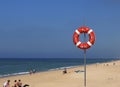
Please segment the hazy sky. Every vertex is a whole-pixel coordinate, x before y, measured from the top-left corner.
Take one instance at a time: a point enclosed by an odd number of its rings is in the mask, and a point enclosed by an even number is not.
[[[1,0],[0,3],[0,58],[82,58],[83,56],[83,51],[76,47],[73,43],[73,39],[72,37],[75,30],[79,27],[85,24],[87,26],[93,29],[96,35],[96,41],[94,45],[88,50],[87,51],[87,56],[88,58],[105,57],[105,58],[112,57],[116,57],[120,56],[120,45],[119,47],[120,41],[120,1],[118,0]]]

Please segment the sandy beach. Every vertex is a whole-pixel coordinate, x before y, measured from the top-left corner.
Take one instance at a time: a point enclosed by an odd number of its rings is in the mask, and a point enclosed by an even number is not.
[[[10,87],[12,87],[12,86],[14,82],[14,80],[19,80],[20,78],[24,86],[24,84],[29,84],[30,86],[28,87],[84,87],[84,74],[83,69],[84,69],[82,65],[81,67],[79,67],[67,69],[67,74],[63,74],[63,70],[59,70],[43,72],[37,73],[30,75],[29,74],[27,75],[12,76],[10,77],[0,78],[0,87],[3,87],[3,83],[7,80],[8,80],[12,81],[10,83]],[[120,61],[114,61],[112,62],[104,63],[100,63],[89,65],[87,65],[87,86],[85,87],[120,87]]]

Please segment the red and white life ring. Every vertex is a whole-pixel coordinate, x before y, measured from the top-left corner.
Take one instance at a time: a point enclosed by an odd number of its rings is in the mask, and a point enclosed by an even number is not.
[[[73,41],[76,46],[81,49],[88,49],[89,48],[94,44],[95,40],[95,35],[92,29],[91,29],[88,27],[84,26],[79,28],[74,32],[73,39]],[[82,34],[83,33],[90,35],[89,36],[89,41],[88,42],[84,42],[84,43],[80,41],[79,37],[81,33]]]

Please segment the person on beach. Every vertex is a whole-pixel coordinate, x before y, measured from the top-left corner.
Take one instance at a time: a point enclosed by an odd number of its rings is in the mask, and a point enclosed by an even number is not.
[[[3,85],[3,87],[10,87],[10,80],[7,80]]]
[[[68,73],[67,72],[67,69],[65,67],[63,73],[64,74]]]
[[[14,85],[11,87],[17,87],[17,80],[14,80]]]
[[[17,87],[22,87],[22,83],[20,79],[19,78],[17,85],[19,86]]]
[[[32,70],[30,70],[29,72],[30,76],[32,74]]]
[[[116,63],[113,63],[114,66]]]

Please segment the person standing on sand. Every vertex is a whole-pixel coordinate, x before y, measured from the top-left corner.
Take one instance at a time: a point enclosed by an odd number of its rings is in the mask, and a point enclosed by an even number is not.
[[[15,79],[14,84],[12,87],[17,87],[17,79],[16,81]]]
[[[18,80],[18,84],[17,82],[18,87],[22,87],[22,83],[21,80]]]
[[[7,80],[3,85],[3,87],[10,87],[10,80]]]

